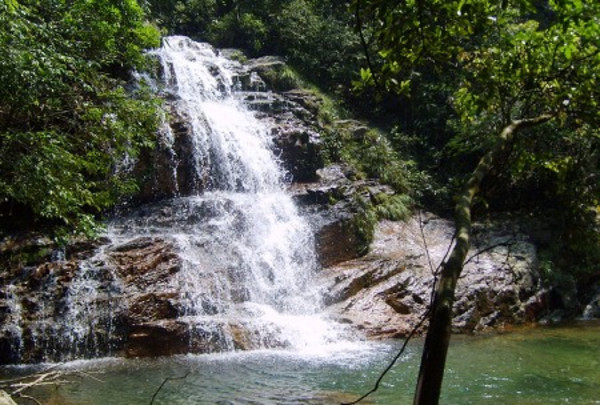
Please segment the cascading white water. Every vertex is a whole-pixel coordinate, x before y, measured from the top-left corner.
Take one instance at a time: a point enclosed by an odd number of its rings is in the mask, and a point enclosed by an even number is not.
[[[282,173],[271,151],[271,140],[264,126],[233,96],[234,87],[232,67],[237,63],[217,55],[210,45],[194,42],[185,37],[169,37],[164,39],[164,46],[155,53],[162,62],[167,91],[177,96],[177,108],[182,116],[186,117],[194,135],[192,141],[194,148],[192,156],[180,157],[193,160],[198,178],[207,179],[212,190],[240,191],[258,193],[269,191],[282,190]]]
[[[236,63],[218,55],[210,45],[193,42],[184,36],[167,37],[162,48],[154,52],[162,63],[166,93],[170,92],[179,115],[186,118],[191,128],[192,156],[178,156],[178,159],[191,159],[199,183],[204,185],[204,190],[196,190],[195,195],[170,200],[172,214],[166,219],[151,215],[114,221],[110,238],[125,239],[146,235],[156,235],[173,240],[183,260],[183,270],[172,280],[170,288],[179,294],[184,305],[184,316],[192,326],[225,342],[225,350],[234,348],[229,336],[232,326],[243,324],[255,341],[252,346],[261,346],[262,342],[274,339],[299,348],[333,338],[329,325],[317,315],[321,308],[319,290],[312,282],[317,266],[313,236],[309,225],[300,217],[290,196],[286,193],[285,174],[273,152],[269,128],[263,123],[236,97],[233,73]]]
[[[44,265],[24,268],[3,290],[0,303],[7,308],[0,330],[0,362],[62,361],[110,355],[151,344],[153,339],[133,342],[153,329],[161,339],[167,332],[176,349],[158,350],[159,354],[281,347],[320,351],[324,343],[336,341],[344,330],[321,314],[321,294],[314,280],[318,265],[312,231],[287,193],[286,175],[274,153],[270,129],[240,101],[235,75],[242,65],[222,57],[209,45],[194,42],[184,37],[167,37],[162,48],[153,52],[163,65],[164,85],[154,84],[157,91],[164,91],[172,109],[186,128],[173,127],[165,120],[160,148],[170,161],[161,167],[173,197],[132,209],[127,216],[119,216],[110,222],[102,246],[84,246],[79,260],[61,252]],[[147,246],[154,248],[148,261],[143,256]],[[122,170],[136,169],[127,161]]]

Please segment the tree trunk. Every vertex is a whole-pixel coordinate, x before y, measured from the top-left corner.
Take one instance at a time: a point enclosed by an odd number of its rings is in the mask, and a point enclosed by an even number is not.
[[[511,143],[514,135],[518,130],[537,125],[549,120],[554,116],[547,114],[534,118],[514,121],[503,129],[494,148],[482,158],[468,180],[463,191],[459,196],[455,208],[455,216],[456,242],[447,261],[443,263],[439,281],[437,285],[430,313],[429,325],[424,346],[413,405],[436,405],[439,401],[447,353],[451,335],[452,313],[456,284],[462,270],[469,249],[471,226],[471,207],[473,198],[476,194],[484,177],[489,173],[498,159],[504,154]]]

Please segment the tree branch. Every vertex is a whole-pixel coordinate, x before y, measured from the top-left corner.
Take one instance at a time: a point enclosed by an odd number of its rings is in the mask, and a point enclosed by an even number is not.
[[[180,377],[168,377],[164,379],[153,395],[150,402],[150,405],[154,404],[154,401],[163,387],[168,381],[179,380],[185,379],[190,374],[189,370],[186,374]]]
[[[381,87],[376,75],[373,65],[371,61],[370,54],[363,32],[363,25],[360,17],[361,9],[361,0],[356,0],[355,21],[356,29],[359,35],[360,40],[366,60],[369,69],[373,78],[375,86],[378,91],[381,91]]]
[[[507,246],[509,247],[515,244],[517,242],[510,242],[506,241],[508,242],[501,242],[488,246],[485,248],[480,250],[475,253],[464,262],[464,266],[465,266],[477,257],[498,247],[503,246]]]

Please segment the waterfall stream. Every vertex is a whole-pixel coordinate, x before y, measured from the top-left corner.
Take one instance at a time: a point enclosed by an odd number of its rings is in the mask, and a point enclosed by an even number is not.
[[[3,291],[8,316],[0,327],[0,363],[60,361],[116,355],[139,356],[216,352],[284,347],[297,350],[316,351],[346,335],[345,329],[324,315],[320,289],[315,280],[318,266],[313,229],[299,213],[288,191],[287,176],[276,155],[269,125],[259,119],[244,103],[237,75],[243,72],[242,65],[219,55],[210,45],[195,42],[184,36],[165,37],[162,48],[152,51],[162,67],[162,84],[152,83],[153,88],[164,94],[170,112],[185,124],[185,131],[173,128],[173,119],[165,121],[159,144],[170,162],[156,167],[171,184],[171,197],[129,208],[109,221],[102,243],[96,247],[68,254],[63,251],[43,266],[26,268]]]
[[[274,155],[269,130],[235,95],[236,87],[232,68],[236,63],[218,55],[211,46],[193,41],[185,37],[167,37],[161,49],[155,52],[162,65],[166,90],[175,97],[179,115],[189,118],[193,154],[178,159],[190,159],[195,170],[196,184],[204,184],[204,190],[195,190],[194,195],[175,199],[170,202],[174,208],[170,218],[153,221],[153,216],[115,221],[111,229],[112,237],[130,238],[141,234],[167,236],[173,241],[183,260],[183,268],[170,286],[181,295],[185,315],[194,327],[207,329],[225,343],[224,349],[231,350],[235,347],[230,341],[230,326],[242,324],[251,330],[254,348],[273,338],[295,346],[314,343],[314,337],[325,338],[322,331],[323,321],[314,316],[321,309],[318,287],[311,284],[317,265],[313,236],[310,227],[299,215],[290,197],[285,191],[285,174]]]
[[[52,259],[43,265],[24,267],[2,286],[0,301],[6,314],[0,326],[0,363],[29,363],[122,355],[137,357],[189,353],[218,352],[282,347],[313,351],[337,340],[347,332],[323,314],[321,292],[315,280],[318,265],[313,229],[299,213],[288,191],[287,175],[276,155],[271,128],[244,104],[239,75],[245,73],[242,64],[221,56],[212,46],[178,36],[164,38],[162,47],[151,52],[161,64],[162,83],[151,83],[153,88],[164,95],[171,118],[165,119],[159,141],[162,163],[149,163],[171,188],[157,201],[125,209],[108,223],[102,242],[96,246],[83,244],[52,255]],[[123,166],[136,166],[134,161]]]

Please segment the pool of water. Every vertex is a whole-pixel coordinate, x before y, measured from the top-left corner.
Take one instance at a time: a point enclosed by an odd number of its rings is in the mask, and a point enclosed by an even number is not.
[[[320,351],[296,353],[277,351],[191,356],[139,360],[107,359],[67,363],[58,367],[73,374],[68,375],[69,383],[28,392],[47,403],[69,405],[108,404],[150,404],[154,396],[154,404],[259,404],[263,405],[310,404],[333,404],[351,401],[370,389],[386,364],[397,352],[400,342],[364,342],[334,346]],[[454,336],[449,354],[441,404],[600,404],[600,322],[587,322],[559,327],[541,327],[499,334],[480,336]],[[385,378],[379,390],[362,404],[411,404],[422,342],[416,339],[409,346],[406,353]],[[4,377],[32,371],[31,367],[11,367],[0,370]]]

